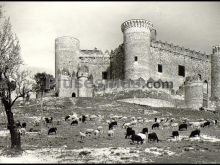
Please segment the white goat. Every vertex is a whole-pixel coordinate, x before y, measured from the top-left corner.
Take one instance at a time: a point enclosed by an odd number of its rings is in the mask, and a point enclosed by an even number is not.
[[[113,137],[114,135],[114,131],[112,130],[108,130],[108,136]]]
[[[18,129],[18,130],[21,136],[24,136],[26,132],[26,129],[25,128],[22,128]]]
[[[122,126],[122,128],[127,128],[132,124],[130,123],[124,123]]]
[[[86,134],[91,135],[92,134],[94,130],[92,129],[86,129],[86,133],[85,131]]]
[[[80,136],[82,141],[86,136],[86,134],[80,131]]]
[[[100,132],[99,130],[94,130],[94,135],[97,136],[101,133]]]

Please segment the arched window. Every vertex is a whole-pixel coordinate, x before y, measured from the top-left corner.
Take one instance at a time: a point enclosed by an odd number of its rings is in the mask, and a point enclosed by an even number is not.
[[[208,94],[208,81],[206,79],[203,83],[203,93],[204,93]]]

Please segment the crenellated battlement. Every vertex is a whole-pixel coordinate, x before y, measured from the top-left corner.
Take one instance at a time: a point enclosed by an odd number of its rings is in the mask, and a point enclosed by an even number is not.
[[[122,32],[123,32],[128,29],[131,28],[135,27],[144,28],[153,29],[153,24],[149,21],[142,19],[134,19],[126,21],[121,25],[121,28]]]
[[[190,56],[195,58],[208,59],[208,55],[204,53],[193,50],[186,48],[176,45],[175,45],[172,43],[170,43],[164,42],[160,40],[158,41],[151,42],[151,47],[158,48],[162,49],[160,50],[165,50],[167,51],[176,53],[184,55]]]
[[[213,46],[213,54],[216,53],[220,53],[220,45],[217,45]]]

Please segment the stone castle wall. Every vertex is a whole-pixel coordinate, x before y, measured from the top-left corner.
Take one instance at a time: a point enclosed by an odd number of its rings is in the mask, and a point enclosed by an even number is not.
[[[80,56],[80,63],[87,65],[91,74],[92,74],[94,82],[96,80],[101,80],[102,78],[102,72],[106,72],[107,71],[109,66],[110,66],[110,57],[108,53],[96,53],[96,52],[88,54],[84,54],[86,53],[83,51]]]
[[[80,45],[79,40],[72,37],[61,37],[56,39],[55,43],[56,65],[55,63],[56,71],[56,78],[58,73],[64,74],[63,69],[68,71],[69,75],[72,79],[76,78],[77,71],[77,67],[82,64],[87,66],[89,71],[88,75],[95,81],[103,79],[103,72],[108,72],[108,79],[137,79],[141,77],[146,80],[152,79],[156,81],[159,80],[173,82],[175,92],[184,85],[185,78],[194,75],[200,75],[203,82],[207,81],[208,85],[207,91],[203,90],[204,93],[208,92],[209,96],[210,96],[211,91],[211,78],[215,80],[212,83],[213,88],[212,91],[216,89],[220,89],[219,60],[220,60],[219,51],[216,51],[214,56],[209,55],[172,44],[156,40],[156,31],[153,27],[152,23],[148,21],[140,19],[141,20],[130,20],[123,23],[121,29],[123,33],[124,41],[121,45],[109,54],[108,51],[104,53],[97,49],[91,50],[80,50]],[[76,98],[79,93],[74,87],[68,91],[63,89],[63,96],[67,95],[70,96],[71,92],[76,92]],[[185,67],[185,76],[178,75],[178,68],[180,65]],[[158,72],[158,64],[162,65],[162,73]],[[211,59],[214,64],[212,70],[212,78],[211,75]],[[93,95],[91,90],[88,95],[91,96]],[[215,94],[220,96],[220,90]]]
[[[151,63],[151,69],[150,74],[151,72],[151,77],[155,80],[161,79],[163,81],[172,81],[174,84],[174,89],[176,90],[184,83],[185,79],[185,77],[198,74],[202,75],[201,76],[203,81],[207,80],[206,81],[210,84],[211,80],[211,77],[209,72],[211,67],[211,64],[209,58],[208,59],[206,55],[201,58],[196,58],[186,54],[183,54],[172,51],[158,47],[159,46],[152,46],[151,49],[151,59],[150,57]],[[184,77],[179,75],[178,74],[178,69],[179,65],[184,66],[185,68],[185,75]],[[162,73],[158,72],[158,64],[162,64]]]
[[[189,51],[187,55],[182,47],[183,51],[178,51],[178,49],[172,49],[172,47],[168,48],[165,46],[162,47],[161,41],[157,41],[155,42],[151,42],[150,53],[149,59],[151,62],[149,65],[149,73],[151,78],[156,81],[160,79],[163,81],[172,81],[174,86],[174,90],[178,90],[180,86],[182,86],[185,80],[185,77],[193,75],[200,74],[202,78],[203,81],[207,81],[209,85],[208,87],[208,91],[210,94],[211,90],[211,66],[210,57],[206,55],[193,51]],[[111,68],[111,74],[112,72],[111,78],[120,79],[124,76],[120,75],[117,74],[118,72],[123,73],[123,67],[121,67],[122,61],[118,60],[117,56],[121,55],[120,59],[123,60],[124,53],[123,50],[123,45],[113,51],[113,58],[111,58],[111,64],[114,64]],[[185,76],[179,76],[178,73],[178,65],[186,66],[185,67]],[[162,73],[158,72],[158,64],[162,64]],[[194,52],[195,57],[194,55],[189,52]],[[163,45],[170,45],[167,43]],[[172,46],[175,47],[177,46]]]

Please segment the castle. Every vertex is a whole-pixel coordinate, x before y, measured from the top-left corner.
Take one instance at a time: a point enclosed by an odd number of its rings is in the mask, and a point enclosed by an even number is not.
[[[220,46],[213,46],[213,53],[209,55],[193,50],[187,49],[183,47],[165,42],[156,40],[157,33],[151,22],[143,19],[133,19],[125,22],[120,26],[123,33],[123,43],[112,52],[103,52],[95,48],[94,50],[80,50],[80,41],[75,38],[67,36],[58,38],[55,41],[55,63],[56,91],[60,97],[92,97],[95,95],[93,81],[97,80],[120,79],[126,79],[135,80],[141,78],[147,81],[148,79],[167,81],[173,81],[173,90],[178,91],[183,86],[187,76],[199,75],[202,85],[203,100],[204,102],[211,98],[220,98]],[[91,81],[91,88],[77,88],[73,83],[75,79],[81,82]],[[68,88],[63,87],[65,82],[72,82],[68,85]],[[207,106],[207,103],[202,104]]]

